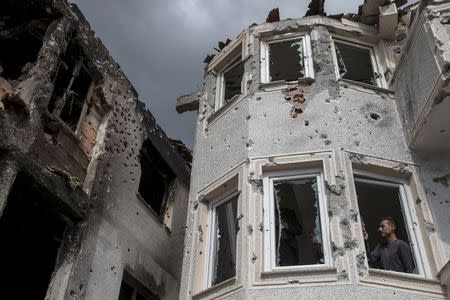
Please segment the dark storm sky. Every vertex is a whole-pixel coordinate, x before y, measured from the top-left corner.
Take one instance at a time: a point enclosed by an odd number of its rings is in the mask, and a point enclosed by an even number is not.
[[[208,53],[214,53],[213,47],[220,41],[235,37],[252,23],[263,23],[269,11],[275,7],[279,7],[281,19],[303,17],[310,1],[266,0],[114,0],[73,0],[80,8],[96,33],[101,39],[137,90],[141,100],[146,104],[169,137],[183,140],[188,147],[192,147],[197,113],[190,112],[180,115],[175,112],[175,101],[178,96],[199,90],[202,84],[203,68],[203,60]],[[328,14],[356,12],[363,0],[327,0],[325,8]]]

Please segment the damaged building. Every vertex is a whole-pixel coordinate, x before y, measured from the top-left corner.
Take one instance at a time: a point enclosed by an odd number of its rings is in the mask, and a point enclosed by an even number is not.
[[[323,1],[312,0],[304,18],[281,20],[278,9],[271,10],[264,24],[253,24],[233,39],[220,42],[216,52],[205,59],[203,89],[177,99],[177,112],[198,111],[190,189],[188,217],[180,295],[182,299],[448,299],[450,279],[450,99],[449,94],[450,38],[450,1],[421,1],[412,4],[405,1],[364,0],[357,14],[326,15]],[[403,244],[404,254],[395,254],[401,267],[389,268],[373,259],[370,251],[384,244],[380,237],[385,221]]]
[[[169,139],[155,121],[120,68],[94,33],[76,6],[60,0],[10,0],[0,2],[0,262],[2,277],[0,299],[177,299],[181,280],[181,270],[189,188],[190,152],[181,142]]]

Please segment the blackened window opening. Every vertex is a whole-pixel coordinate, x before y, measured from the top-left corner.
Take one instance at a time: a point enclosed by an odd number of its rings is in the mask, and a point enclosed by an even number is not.
[[[360,212],[362,227],[368,232],[368,239],[366,243],[368,247],[367,251],[373,251],[378,245],[385,244],[385,241],[378,230],[380,222],[380,218],[385,217],[390,217],[394,219],[397,224],[397,230],[396,234],[397,238],[403,241],[409,245],[411,245],[411,240],[409,236],[408,230],[403,211],[400,192],[398,187],[394,187],[363,182],[355,180],[355,187],[358,199],[358,204]],[[370,267],[379,269],[383,269],[382,265],[378,262],[369,262]],[[417,267],[415,269],[413,273],[418,273]],[[416,261],[412,263],[416,266]],[[412,247],[410,247],[411,253],[412,251]]]
[[[278,181],[274,182],[275,216],[275,234],[276,266],[287,266],[304,265],[325,264],[324,258],[320,212],[317,180],[314,178],[297,179]]]
[[[232,65],[229,69],[225,71],[223,75],[224,79],[224,104],[231,100],[235,96],[241,94],[241,85],[244,72],[244,65],[242,61],[240,56]]]
[[[0,1],[0,29],[1,33],[0,40],[0,65],[4,72],[0,75],[7,80],[19,80],[20,75],[25,75],[31,67],[31,64],[37,60],[38,54],[42,46],[42,40],[47,28],[53,17],[45,10],[45,6],[38,1],[12,0]]]
[[[291,81],[296,81],[300,78],[305,77],[304,52],[303,41],[302,39],[296,40],[278,43],[269,44],[269,59],[270,81],[276,81],[280,80]]]
[[[238,198],[237,196],[215,207],[215,225],[213,237],[214,241],[214,252],[212,285],[215,285],[235,276],[236,272],[236,244],[237,222],[237,206]]]
[[[40,49],[42,46],[42,41],[40,35],[41,33],[25,32],[7,39],[0,39],[0,64],[2,71],[0,75],[1,76],[8,80],[17,80],[23,73],[25,74],[31,68],[30,64],[35,62]],[[23,68],[28,64],[29,68]]]
[[[79,49],[74,45],[70,45],[65,55],[60,58],[60,60],[54,81],[54,87],[51,99],[49,103],[48,110],[55,115],[60,117],[65,124],[69,126],[71,130],[75,132],[78,128],[81,119],[86,105],[89,100],[89,93],[93,83],[92,78],[82,63],[82,57]]]
[[[51,197],[40,188],[24,174],[19,173],[8,197],[7,204],[0,219],[0,271],[2,275],[2,298],[9,299],[44,299],[46,295],[51,276],[54,270],[59,249],[61,245],[66,225],[62,218],[53,208],[48,201]],[[24,271],[28,279],[26,283],[26,288],[18,288],[18,280],[24,277]]]
[[[343,78],[372,85],[376,85],[376,75],[373,68],[371,58],[371,54],[369,49],[366,49],[348,45],[343,43],[335,42],[336,52],[340,77]]]
[[[163,218],[165,212],[167,199],[175,178],[175,174],[156,149],[149,140],[146,140],[140,152],[141,175],[138,192],[141,197],[152,209],[156,214]]]
[[[148,288],[143,285],[135,279],[126,271],[124,273],[124,277],[121,284],[119,296],[118,300],[160,300],[160,298],[149,290]]]

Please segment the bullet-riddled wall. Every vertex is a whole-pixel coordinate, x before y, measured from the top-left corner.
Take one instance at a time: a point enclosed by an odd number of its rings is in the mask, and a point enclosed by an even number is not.
[[[340,298],[441,299],[445,296],[438,277],[448,259],[447,224],[448,206],[436,205],[446,200],[444,193],[430,193],[431,182],[427,179],[437,166],[418,160],[416,154],[409,148],[397,103],[399,99],[388,86],[399,54],[396,44],[379,38],[376,28],[349,21],[314,16],[296,20],[281,21],[254,26],[244,31],[206,64],[203,91],[196,96],[199,114],[195,142],[189,206],[188,225],[180,298],[207,299],[218,297],[225,299],[271,299],[275,298],[303,299]],[[265,217],[268,213],[265,202],[267,197],[265,174],[272,172],[300,172],[312,168],[318,168],[324,171],[324,195],[328,202],[326,210],[332,259],[328,269],[294,269],[281,271],[267,270],[267,242]],[[403,178],[411,192],[411,205],[415,211],[416,229],[423,240],[424,258],[430,266],[429,275],[414,279],[402,274],[384,274],[368,268],[353,178],[360,172]],[[211,217],[214,201],[231,190],[239,191],[237,218],[235,277],[213,286],[206,280],[211,269],[211,249]],[[310,39],[313,77],[295,82],[264,82],[262,67],[266,58],[261,48],[266,41],[305,35]],[[334,43],[336,39],[372,47],[382,84],[375,86],[338,78],[338,69]],[[244,65],[241,94],[218,108],[218,94],[220,89],[221,61],[231,61],[236,47],[242,47],[241,58]],[[446,155],[434,158],[441,162],[439,168],[445,169]]]

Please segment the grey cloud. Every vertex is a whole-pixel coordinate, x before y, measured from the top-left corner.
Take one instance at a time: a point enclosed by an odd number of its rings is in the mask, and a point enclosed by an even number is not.
[[[75,2],[83,12],[93,28],[127,75],[139,93],[141,100],[145,102],[161,126],[169,136],[183,140],[188,146],[192,146],[196,116],[195,113],[176,114],[175,101],[178,96],[194,91],[201,86],[203,75],[203,60],[206,55],[213,52],[212,48],[216,46],[218,41],[235,37],[252,23],[263,23],[270,9],[279,6],[281,19],[302,17],[306,11],[309,1],[267,0],[169,0],[165,1],[147,0],[76,0]],[[361,0],[327,0],[326,11],[330,14],[345,12],[356,12]]]

